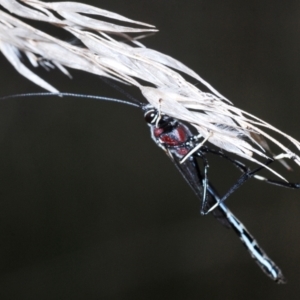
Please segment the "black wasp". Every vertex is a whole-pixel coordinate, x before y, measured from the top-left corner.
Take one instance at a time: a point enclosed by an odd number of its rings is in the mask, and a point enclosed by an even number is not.
[[[194,136],[188,127],[178,120],[163,114],[158,110],[149,105],[144,104],[133,99],[133,102],[111,98],[67,93],[61,93],[57,94],[49,93],[31,93],[27,94],[13,95],[1,98],[2,100],[10,98],[21,97],[44,96],[65,96],[81,98],[88,98],[106,101],[116,102],[140,108],[144,113],[144,117],[150,128],[152,138],[159,147],[163,149],[173,162],[178,170],[190,186],[198,198],[201,202],[201,214],[205,215],[210,212],[221,224],[228,228],[232,228],[237,234],[249,252],[252,257],[266,274],[277,283],[286,283],[285,279],[280,269],[266,254],[260,247],[256,241],[240,221],[230,211],[224,203],[228,196],[232,193],[251,177],[265,181],[268,183],[290,188],[300,189],[300,184],[294,183],[288,183],[274,180],[270,180],[255,174],[269,164],[273,162],[273,159],[269,159],[264,165],[252,171],[239,161],[231,158],[220,151],[212,149],[203,144],[200,136]],[[242,175],[223,197],[220,197],[216,190],[210,182],[207,175],[208,168],[207,153],[211,153],[219,156],[229,161],[243,173]],[[201,158],[203,162],[203,174],[200,170],[197,160],[197,158]]]
[[[212,211],[213,216],[222,224],[228,228],[232,228],[237,234],[248,250],[251,255],[266,274],[278,283],[285,283],[285,279],[281,271],[272,260],[268,257],[245,227],[230,211],[224,203],[225,199],[244,182],[251,177],[263,167],[250,171],[241,163],[228,157],[220,151],[213,150],[203,145],[195,152],[192,151],[196,148],[197,137],[193,136],[189,128],[179,121],[166,115],[160,115],[159,111],[147,105],[142,107],[145,112],[145,119],[151,130],[151,135],[156,144],[164,150],[171,159],[181,174],[190,186],[202,203],[201,208],[201,213],[204,214],[214,207]],[[218,194],[209,181],[207,177],[208,162],[205,156],[208,152],[216,154],[230,161],[244,173],[244,174],[232,188],[227,192],[225,196],[221,199]],[[196,157],[201,157],[204,164],[204,171],[202,176]],[[273,181],[259,177],[267,182],[286,186],[286,184],[281,182]],[[300,187],[295,184],[294,188]],[[272,160],[267,162],[268,165]]]

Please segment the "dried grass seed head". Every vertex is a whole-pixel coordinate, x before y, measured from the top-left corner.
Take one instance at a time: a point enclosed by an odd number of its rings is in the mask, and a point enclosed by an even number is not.
[[[157,51],[147,48],[134,38],[127,35],[134,33],[144,34],[157,31],[154,26],[129,19],[118,14],[80,3],[70,2],[56,2],[50,3],[34,0],[22,0],[25,5],[13,0],[0,0],[0,4],[13,14],[21,17],[49,23],[54,26],[58,26],[74,35],[85,47],[76,46],[49,35],[19,20],[14,16],[0,11],[0,50],[18,72],[44,89],[53,92],[57,92],[56,88],[39,77],[22,63],[19,53],[23,52],[34,67],[42,65],[44,60],[48,61],[49,66],[55,66],[65,74],[70,76],[66,68],[72,68],[107,77],[138,87],[143,95],[151,105],[165,114],[189,123],[207,140],[216,146],[254,162],[260,163],[256,157],[267,158],[264,149],[268,150],[268,146],[263,137],[277,145],[282,151],[278,157],[292,159],[300,166],[300,157],[266,132],[262,128],[271,130],[281,135],[300,149],[300,143],[286,134],[260,119],[233,106],[231,102],[223,96],[191,69],[175,59]],[[189,82],[179,72],[184,73],[200,82],[209,89],[211,93],[205,93]],[[125,22],[137,27],[122,26],[113,23],[114,20]],[[103,21],[93,18],[93,15],[108,18],[113,22]],[[149,86],[141,83],[148,82]]]

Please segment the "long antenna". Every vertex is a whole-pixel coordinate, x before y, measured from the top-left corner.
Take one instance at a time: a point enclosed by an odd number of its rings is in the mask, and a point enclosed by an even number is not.
[[[136,101],[135,99],[136,103],[135,103],[128,101],[115,98],[106,97],[93,95],[78,94],[72,93],[63,93],[65,92],[59,93],[42,92],[40,93],[30,93],[18,94],[1,97],[0,100],[4,100],[14,98],[32,97],[45,96],[57,96],[61,97],[63,96],[77,98],[82,98],[93,99],[97,100],[115,102],[120,103],[128,105],[135,107],[142,108],[146,105],[141,102]]]
[[[115,82],[108,78],[102,76],[98,77],[106,84],[113,88],[115,90],[119,92],[125,96],[130,100],[135,103],[140,103],[137,99],[133,97],[119,85],[115,83]]]

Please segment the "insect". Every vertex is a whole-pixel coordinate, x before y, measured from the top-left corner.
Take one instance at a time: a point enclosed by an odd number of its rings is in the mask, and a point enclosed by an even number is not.
[[[291,158],[300,166],[300,157],[260,128],[266,128],[281,134],[300,150],[300,143],[262,120],[231,105],[231,102],[219,93],[196,73],[178,61],[169,56],[145,47],[138,40],[148,33],[156,31],[153,26],[128,19],[116,14],[79,3],[41,3],[37,6],[35,2],[27,1],[24,9],[32,19],[50,23],[72,34],[79,42],[79,47],[48,35],[16,19],[5,12],[1,12],[3,32],[1,39],[1,51],[20,73],[35,83],[50,91],[57,91],[56,89],[30,71],[21,60],[23,52],[33,66],[42,66],[47,69],[56,66],[64,73],[69,74],[65,67],[72,67],[103,76],[137,87],[151,105],[146,105],[136,101],[131,102],[100,97],[89,97],[96,99],[118,102],[137,107],[143,111],[154,141],[169,157],[200,200],[200,212],[204,215],[211,213],[225,226],[234,229],[254,259],[266,274],[278,283],[283,283],[285,280],[279,268],[267,256],[247,230],[228,209],[224,201],[236,190],[250,178],[255,178],[273,184],[289,188],[300,188],[299,184],[273,180],[257,175],[260,170],[267,168],[275,159]],[[209,153],[219,156],[229,161],[243,173],[240,177],[224,196],[220,197],[209,180],[208,171],[208,160],[205,156]],[[257,169],[251,170],[243,164],[218,150],[207,147],[206,141],[219,148],[254,162],[260,163],[253,155],[266,159]],[[282,155],[268,159],[265,153],[266,147],[253,136],[264,136],[283,150]],[[96,20],[89,16],[94,14],[100,16],[134,24],[133,28]],[[184,73],[203,85],[209,92],[203,92],[183,77]],[[186,121],[198,131],[198,135],[194,135],[182,121]],[[15,12],[9,5],[2,1],[9,12]],[[140,36],[131,38],[131,33],[144,33]],[[64,96],[82,97],[82,95],[59,94]],[[203,168],[199,168],[198,159],[203,162]],[[41,96],[42,94],[29,94],[26,96]],[[16,9],[15,14],[24,17],[21,10],[21,15]],[[134,28],[140,24],[143,28]]]
[[[252,257],[253,257],[264,272],[277,283],[285,283],[285,279],[281,271],[259,246],[253,237],[240,221],[233,215],[224,203],[224,200],[248,179],[253,176],[272,184],[293,188],[299,188],[300,184],[288,183],[270,180],[260,176],[254,175],[264,167],[260,167],[253,171],[249,171],[242,163],[232,159],[219,151],[214,150],[202,145],[195,153],[193,150],[196,146],[197,138],[194,137],[187,126],[175,119],[167,116],[161,116],[158,110],[146,106],[142,109],[145,110],[145,119],[151,129],[151,134],[153,139],[167,154],[172,160],[181,174],[188,183],[202,203],[201,208],[201,213],[204,214],[209,211],[225,226],[234,229]],[[230,161],[237,167],[245,173],[237,182],[225,195],[222,200],[209,181],[207,175],[208,163],[205,154],[209,152],[216,154]],[[197,156],[202,158],[204,165],[204,174],[202,175],[196,159]],[[266,163],[266,165],[274,161],[270,159]]]
[[[256,173],[275,160],[269,159],[265,164],[252,171],[240,162],[231,158],[220,151],[209,148],[200,141],[201,137],[194,136],[188,127],[177,119],[167,116],[148,104],[144,104],[132,98],[132,102],[123,100],[103,97],[65,93],[56,94],[57,96],[82,97],[114,102],[121,103],[140,108],[144,113],[144,117],[146,122],[150,128],[152,138],[159,147],[167,154],[183,177],[187,182],[201,202],[201,207],[200,212],[204,215],[210,212],[221,224],[228,228],[232,228],[237,234],[253,258],[264,272],[273,280],[278,283],[285,283],[285,279],[279,267],[268,257],[245,227],[230,211],[223,202],[238,188],[251,177],[264,181],[268,183],[290,188],[296,189],[300,188],[300,184],[271,180],[256,174]],[[242,175],[223,197],[220,197],[208,178],[208,162],[206,156],[207,153],[211,153],[221,157],[229,161],[243,173]],[[17,97],[48,96],[56,95],[51,93],[33,93],[27,94],[14,95],[1,98],[5,99]],[[201,172],[198,163],[197,158],[201,158],[203,162],[203,172]]]

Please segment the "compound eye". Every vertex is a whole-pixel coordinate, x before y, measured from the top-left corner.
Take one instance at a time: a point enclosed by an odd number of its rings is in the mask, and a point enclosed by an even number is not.
[[[150,110],[146,112],[144,116],[145,120],[148,124],[155,124],[156,121],[158,116],[158,112],[155,110]]]

